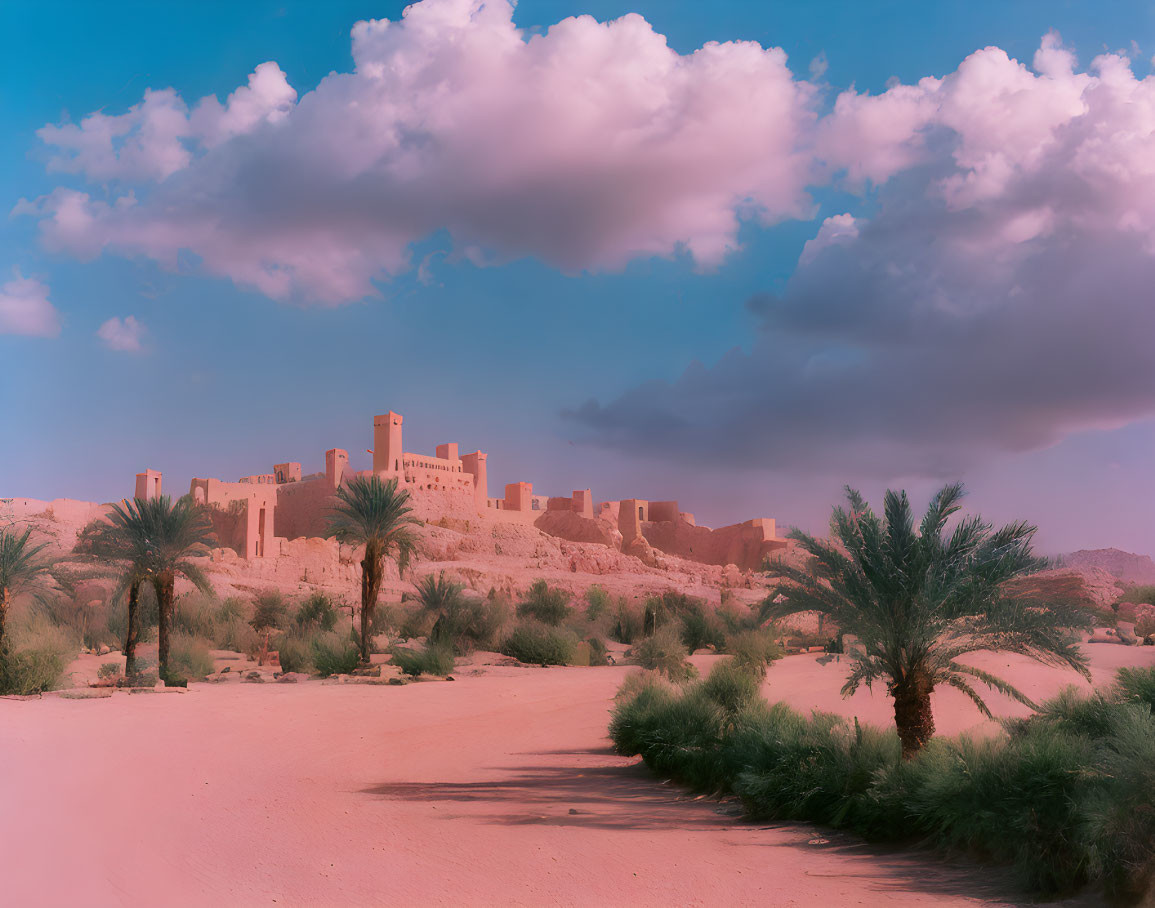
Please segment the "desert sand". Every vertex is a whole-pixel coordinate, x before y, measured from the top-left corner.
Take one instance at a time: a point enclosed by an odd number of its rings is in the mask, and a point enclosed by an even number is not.
[[[5,811],[0,836],[7,896],[13,905],[499,905],[834,905],[1009,904],[1020,896],[995,870],[914,853],[879,850],[846,836],[801,825],[758,826],[736,819],[732,805],[688,794],[653,777],[634,760],[613,755],[606,737],[608,710],[628,667],[549,669],[482,664],[494,660],[482,654],[458,668],[457,679],[392,686],[326,682],[193,684],[186,692],[117,693],[101,699],[0,700],[0,803]],[[770,670],[764,693],[802,708],[821,707],[874,722],[889,721],[889,702],[880,689],[844,700],[837,695],[847,664],[801,654],[780,660]],[[1075,675],[1004,656],[983,656],[1037,697],[1075,681]],[[936,716],[942,732],[989,728],[972,706],[949,690],[936,695]],[[1155,663],[1153,648],[1088,646],[1100,684],[1120,665]],[[1022,709],[992,694],[997,713]],[[702,671],[719,657],[696,656]]]

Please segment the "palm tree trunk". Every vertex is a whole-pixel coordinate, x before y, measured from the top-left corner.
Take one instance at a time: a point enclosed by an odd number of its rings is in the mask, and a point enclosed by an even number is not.
[[[137,580],[133,580],[130,585],[128,593],[127,618],[127,626],[124,653],[126,662],[125,669],[125,678],[130,681],[136,676],[136,663],[135,652],[138,636],[138,607],[141,583]]]
[[[174,597],[175,575],[170,571],[165,571],[158,575],[154,583],[157,597],[158,611],[158,670],[160,679],[168,683],[169,677],[168,669],[169,651],[169,627]]]
[[[366,547],[366,554],[362,564],[362,589],[360,662],[363,667],[370,666],[370,649],[372,620],[383,577],[383,558],[377,553],[376,547],[371,544]]]
[[[891,692],[894,699],[895,722],[902,748],[902,756],[904,760],[912,759],[933,736],[935,729],[930,696],[932,688],[928,681],[920,674],[913,674],[902,682],[892,685]]]
[[[9,642],[7,636],[7,620],[11,599],[10,588],[5,586],[0,589],[0,692],[6,692],[8,683],[9,661]]]

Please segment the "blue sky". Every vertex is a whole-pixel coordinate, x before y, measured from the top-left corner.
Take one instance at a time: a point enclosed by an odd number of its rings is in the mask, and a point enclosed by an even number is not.
[[[835,177],[805,183],[805,212],[742,219],[734,250],[706,265],[687,247],[574,269],[515,247],[481,265],[451,229],[426,230],[408,245],[410,265],[372,277],[375,293],[329,306],[299,295],[277,300],[232,275],[208,274],[195,250],[166,263],[153,254],[109,249],[94,258],[44,240],[45,215],[14,214],[0,222],[0,285],[18,273],[45,286],[62,326],[57,337],[1,333],[0,495],[108,500],[128,493],[136,470],[161,469],[169,491],[183,491],[192,475],[234,478],[291,459],[319,469],[326,447],[347,447],[355,465],[368,466],[372,414],[394,408],[406,414],[407,448],[426,451],[446,439],[490,451],[490,486],[526,478],[547,494],[592,486],[596,498],[677,497],[704,522],[720,524],[763,515],[818,530],[845,481],[877,494],[886,484],[903,484],[922,496],[951,475],[967,480],[976,506],[995,519],[1032,518],[1049,550],[1112,545],[1151,552],[1151,402],[1129,392],[1149,376],[1123,372],[1080,410],[1019,434],[1013,428],[1062,407],[1043,393],[1023,395],[1022,410],[966,431],[990,436],[957,460],[916,429],[943,433],[924,419],[901,420],[900,439],[928,454],[908,461],[876,448],[875,435],[832,404],[829,419],[845,425],[833,436],[776,399],[713,421],[736,396],[719,377],[700,387],[678,379],[695,360],[712,369],[731,349],[743,351],[733,380],[773,387],[827,359],[854,361],[859,341],[831,329],[853,318],[836,307],[822,326],[798,325],[790,307],[852,296],[856,278],[837,282],[840,264],[829,256],[811,281],[798,259],[828,217],[845,214],[882,226],[927,186],[914,166],[861,187]],[[140,102],[145,89],[172,88],[190,106],[209,94],[223,102],[264,61],[275,61],[300,99],[331,74],[353,70],[349,29],[360,19],[401,19],[399,3],[17,3],[0,6],[0,204],[10,210],[66,186],[109,201],[129,191],[145,201],[155,189],[50,168],[55,151],[36,134],[46,124],[76,123],[96,110],[118,116]],[[1155,47],[1155,12],[1142,3],[847,3],[522,2],[513,20],[528,36],[579,13],[604,21],[637,12],[683,56],[711,41],[747,40],[785,50],[793,77],[820,85],[808,108],[818,118],[829,115],[838,94],[851,88],[878,97],[892,85],[952,74],[971,53],[992,44],[1029,65],[1045,34],[1055,29],[1083,71],[1097,53],[1123,51],[1137,80],[1147,77]],[[131,315],[145,327],[140,350],[113,350],[96,336],[102,324]],[[749,424],[756,413],[816,455],[781,452],[760,433],[737,441],[726,427]],[[1096,406],[1121,397],[1129,400],[1096,426]],[[957,279],[938,288],[947,299],[972,292]],[[777,314],[765,317],[747,301],[768,295]],[[672,409],[685,418],[669,431],[652,431]],[[589,419],[561,416],[589,401],[598,409]],[[807,411],[821,419],[825,404],[807,391]],[[676,383],[655,398],[653,382]],[[1040,386],[1052,375],[1035,369]]]

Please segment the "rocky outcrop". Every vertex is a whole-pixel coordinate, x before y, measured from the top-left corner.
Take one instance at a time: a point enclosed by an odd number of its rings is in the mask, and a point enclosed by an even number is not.
[[[1082,550],[1065,555],[1062,560],[1065,567],[1081,571],[1093,569],[1105,572],[1125,584],[1155,584],[1155,562],[1149,556],[1131,553],[1114,548]]]

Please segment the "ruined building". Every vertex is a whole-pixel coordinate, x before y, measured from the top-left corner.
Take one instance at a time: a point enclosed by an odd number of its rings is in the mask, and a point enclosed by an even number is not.
[[[403,415],[391,411],[373,419],[372,471],[352,471],[347,450],[331,449],[325,452],[325,471],[305,475],[299,462],[276,463],[271,473],[243,477],[234,482],[208,478],[193,478],[189,491],[195,500],[208,506],[219,541],[249,559],[280,554],[280,540],[324,535],[326,515],[336,490],[354,476],[376,474],[385,479],[395,478],[411,494],[416,515],[424,519],[449,518],[472,523],[501,522],[529,524],[550,535],[581,542],[599,542],[650,560],[655,550],[704,563],[757,568],[766,556],[787,546],[786,540],[777,537],[774,519],[760,518],[717,529],[698,526],[692,514],[679,511],[677,502],[633,499],[595,503],[589,488],[562,497],[535,495],[530,481],[506,484],[503,497],[489,497],[486,452],[460,453],[458,443],[439,444],[433,456],[403,451]],[[136,498],[150,498],[161,494],[161,473],[148,469],[136,476]]]

